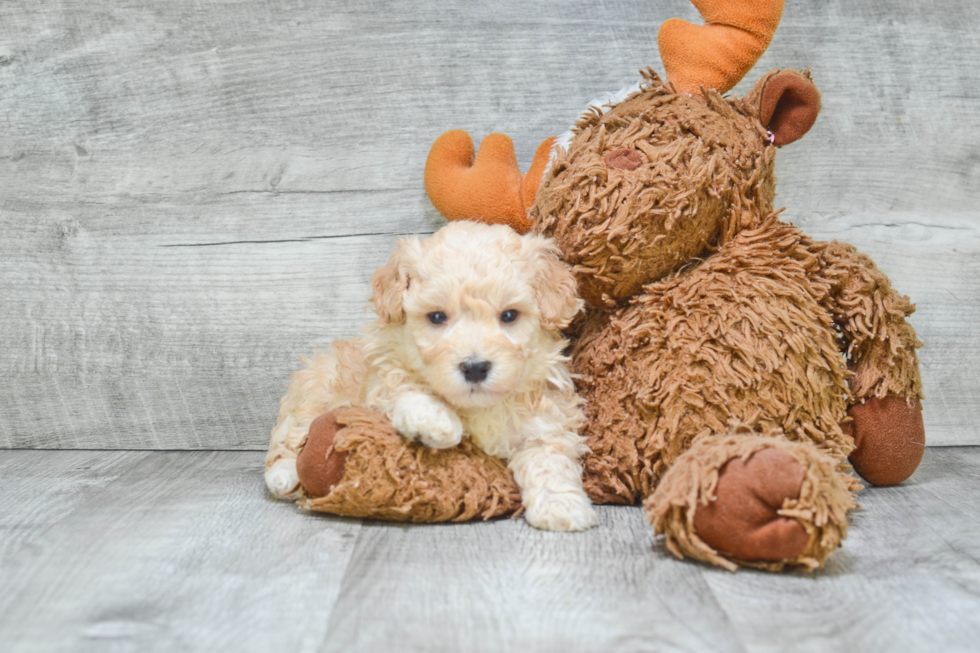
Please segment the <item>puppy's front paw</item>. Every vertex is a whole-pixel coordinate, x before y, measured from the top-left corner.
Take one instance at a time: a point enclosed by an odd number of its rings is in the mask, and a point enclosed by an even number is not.
[[[268,490],[278,499],[290,499],[295,498],[295,493],[299,490],[300,484],[297,472],[295,459],[282,458],[266,470],[264,477]]]
[[[544,491],[526,506],[525,518],[530,525],[541,530],[560,531],[584,531],[595,525],[597,521],[597,515],[590,500],[584,493],[572,492],[555,493]]]
[[[392,424],[397,431],[410,441],[417,441],[428,447],[438,449],[454,447],[460,443],[463,433],[463,425],[458,416],[436,399],[423,394],[412,394],[401,397],[396,403],[391,418]]]

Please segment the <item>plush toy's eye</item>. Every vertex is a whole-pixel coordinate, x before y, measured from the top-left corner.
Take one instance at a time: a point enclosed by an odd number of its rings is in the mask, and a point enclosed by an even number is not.
[[[514,309],[510,309],[503,312],[500,317],[500,320],[505,323],[512,323],[516,321],[519,315],[518,311]]]
[[[431,324],[436,325],[440,325],[444,323],[447,319],[446,313],[441,312],[437,311],[435,312],[431,312],[426,315]]]

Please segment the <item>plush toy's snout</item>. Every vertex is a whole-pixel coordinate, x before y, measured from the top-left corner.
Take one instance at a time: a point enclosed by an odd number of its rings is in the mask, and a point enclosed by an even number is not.
[[[642,155],[634,149],[620,148],[609,153],[604,160],[607,169],[614,170],[620,169],[623,170],[634,170],[641,166],[643,162]]]

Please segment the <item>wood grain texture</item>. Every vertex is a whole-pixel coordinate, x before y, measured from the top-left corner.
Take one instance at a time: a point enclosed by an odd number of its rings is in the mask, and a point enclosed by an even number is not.
[[[430,143],[444,130],[464,127],[478,139],[495,130],[511,134],[524,167],[541,139],[564,131],[593,96],[635,82],[640,66],[660,67],[655,30],[669,16],[697,19],[695,9],[683,0],[549,3],[502,2],[295,2],[142,0],[116,5],[67,0],[40,3],[8,0],[0,9],[0,447],[263,449],[284,387],[301,354],[358,330],[372,270],[384,261],[399,234],[432,232],[442,224],[422,189],[422,169]],[[765,70],[812,66],[825,108],[813,131],[778,156],[779,203],[789,207],[785,215],[815,237],[849,240],[871,256],[920,307],[912,321],[927,346],[922,352],[927,436],[931,444],[978,444],[980,320],[980,226],[975,205],[980,188],[980,74],[980,5],[970,0],[949,0],[939,5],[902,0],[867,3],[790,0],[772,46],[735,92],[743,94]]]
[[[312,650],[325,637],[325,627],[360,527],[360,522],[305,514],[267,497],[261,479],[263,466],[262,455],[256,452],[151,452],[99,492],[78,504],[72,512],[19,552],[0,561],[0,637],[5,651],[199,650],[260,651]],[[31,461],[38,474],[32,479],[36,495],[58,506],[59,494],[48,490],[46,480],[59,452],[0,452],[0,461],[20,453],[20,462]],[[1,513],[7,509],[8,495],[3,495]],[[87,451],[109,457],[120,454]]]
[[[703,580],[699,566],[674,561],[653,545],[652,529],[644,522],[640,508],[599,507],[600,526],[580,535],[540,532],[528,526],[522,519],[453,526],[398,526],[380,523],[364,525],[329,624],[321,651],[419,651],[534,651],[538,652],[683,650],[743,651],[734,629]]]
[[[980,522],[973,507],[964,513],[961,494],[977,498],[976,480],[980,459],[980,448],[930,448],[918,472],[902,486],[866,489],[858,498],[864,508],[856,513],[844,547],[830,558],[825,569],[814,575],[727,574],[716,570],[705,570],[706,580],[734,625],[747,649],[754,651],[955,651],[973,651],[980,636]]]
[[[735,574],[670,557],[636,507],[600,507],[600,525],[583,534],[537,532],[520,520],[448,525],[407,525],[342,519],[307,513],[267,498],[261,484],[261,452],[0,451],[0,518],[4,533],[32,533],[0,557],[0,638],[4,652],[53,651],[398,651],[435,653],[536,651],[568,653],[618,651],[974,651],[980,634],[980,524],[974,505],[980,497],[980,447],[932,447],[915,477],[901,486],[866,490],[844,546],[820,572],[772,574],[743,569]]]
[[[54,451],[41,458],[30,451],[2,451],[0,455],[0,546],[0,569],[5,560],[44,537],[49,530],[146,456],[146,452]]]

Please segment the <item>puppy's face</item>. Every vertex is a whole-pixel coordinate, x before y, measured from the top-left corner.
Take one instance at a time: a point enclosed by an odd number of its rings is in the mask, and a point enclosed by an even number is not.
[[[387,265],[376,273],[372,279],[379,322],[402,330],[401,349],[409,365],[434,392],[458,407],[490,406],[528,384],[546,378],[549,366],[555,364],[553,351],[554,333],[568,323],[581,307],[570,270],[558,260],[553,242],[541,236],[519,236],[508,227],[456,221],[426,240],[404,239]]]

